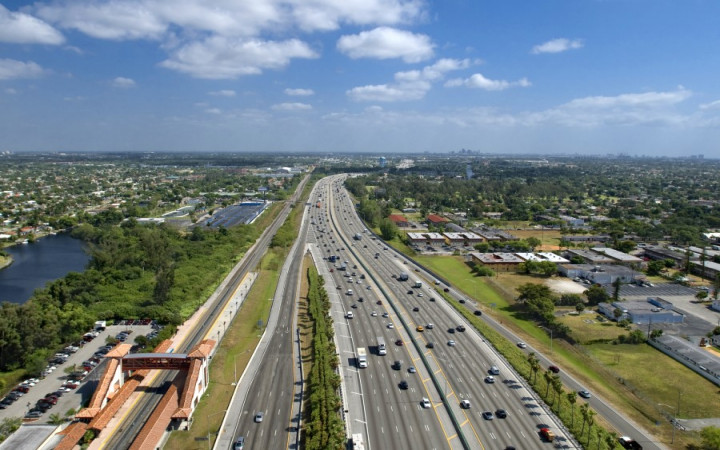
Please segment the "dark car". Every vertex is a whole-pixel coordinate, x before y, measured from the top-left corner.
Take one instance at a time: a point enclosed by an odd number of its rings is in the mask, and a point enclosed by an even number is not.
[[[478,316],[482,316],[482,311],[478,310],[475,310],[474,313],[474,315]]]
[[[407,390],[409,386],[407,381],[404,380],[399,383],[399,384],[400,389]]]
[[[413,308],[414,313],[415,312],[419,312],[420,308],[419,310],[419,306],[418,308],[417,306]]]
[[[467,302],[463,299],[461,299],[460,298],[459,303],[464,304]]]
[[[403,341],[401,339],[397,339],[399,340],[396,340],[395,344],[398,346],[402,346],[403,345]]]
[[[446,331],[448,331],[448,333],[454,334],[455,332],[455,328],[450,328]]]
[[[431,302],[435,302],[436,300],[434,297],[430,297],[429,300]]]
[[[396,370],[400,370],[402,367],[402,362],[398,360],[397,360],[392,364],[392,368]]]
[[[553,365],[552,365],[548,367],[548,370],[556,374],[560,372],[560,370],[557,366]]]
[[[408,289],[407,294],[412,295],[415,293],[411,290],[409,290]]]
[[[498,418],[503,418],[503,419],[507,417],[507,412],[503,409],[499,409],[495,412],[495,416]]]
[[[448,289],[447,287],[442,290],[445,292],[449,292],[449,287]]]
[[[426,345],[427,348],[434,348],[434,343],[432,342],[428,342]]]
[[[456,327],[457,331],[462,332],[466,331],[466,328],[462,325],[460,325]]]

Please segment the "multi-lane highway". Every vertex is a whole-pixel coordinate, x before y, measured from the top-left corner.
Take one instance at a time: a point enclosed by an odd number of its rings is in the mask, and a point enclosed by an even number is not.
[[[411,270],[413,266],[366,231],[340,181],[334,180],[327,194],[327,212],[317,214],[314,232],[319,233],[318,244],[325,256],[340,255],[340,263],[327,263],[332,272],[339,296],[354,316],[348,328],[359,348],[364,343],[373,350],[379,336],[384,336],[389,348],[388,356],[378,356],[369,351],[369,364],[387,368],[396,360],[403,360],[403,370],[387,370],[384,377],[370,372],[362,387],[365,401],[379,393],[392,406],[393,393],[404,395],[408,392],[400,392],[399,383],[404,379],[419,392],[415,397],[428,396],[427,382],[405,372],[410,365],[416,366],[423,362],[407,352],[408,345],[422,350],[428,368],[437,378],[438,390],[442,391],[467,443],[474,448],[504,448],[511,445],[520,448],[541,448],[548,445],[541,440],[538,434],[539,427],[551,427],[557,436],[555,446],[572,448],[577,444],[563,432],[558,422],[495,352],[437,293],[435,284],[428,286],[429,275]],[[378,449],[394,443],[385,421],[379,421],[382,427],[370,430],[369,442]],[[456,431],[441,427],[443,440],[451,437]],[[499,369],[491,384],[487,378],[493,365]],[[344,273],[333,266],[349,261]],[[504,410],[508,417],[498,418],[497,410]],[[461,408],[461,402],[469,402],[469,408]],[[397,434],[402,435],[402,425],[397,425]],[[410,279],[400,282],[402,272]],[[423,285],[419,288],[413,287],[417,279]],[[347,289],[353,289],[353,295],[347,295]],[[383,304],[377,305],[376,294]],[[434,447],[443,443],[424,444]],[[350,361],[342,360],[343,364],[350,366]],[[419,399],[413,398],[419,410]],[[437,408],[440,399],[433,398]],[[395,344],[400,338],[402,346]],[[438,430],[428,434],[438,435]]]

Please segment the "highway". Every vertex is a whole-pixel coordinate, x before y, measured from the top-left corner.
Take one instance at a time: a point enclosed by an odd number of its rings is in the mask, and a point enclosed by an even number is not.
[[[331,208],[332,217],[328,221],[337,224],[335,233],[325,232],[320,240],[326,255],[338,254],[342,261],[358,260],[358,269],[347,269],[370,276],[387,295],[383,305],[377,305],[370,301],[358,302],[355,298],[368,291],[334,271],[338,292],[345,292],[351,288],[359,290],[357,294],[346,298],[346,302],[357,318],[366,318],[360,326],[351,325],[350,329],[356,342],[365,342],[377,333],[387,329],[387,323],[392,322],[395,330],[402,326],[401,317],[406,323],[409,340],[415,340],[424,351],[429,367],[437,377],[452,410],[461,425],[463,435],[472,448],[545,448],[551,445],[561,448],[576,448],[576,442],[564,432],[561,425],[536,396],[504,361],[460,315],[450,307],[427,281],[433,279],[428,275],[408,269],[414,266],[385,246],[383,242],[366,232],[344,188],[336,180],[331,191],[335,203]],[[388,333],[386,339],[393,355],[402,355],[409,342],[403,342],[402,347],[394,344],[397,334]],[[553,444],[544,443],[537,434],[540,427],[550,427],[558,437]],[[492,366],[498,366],[499,374],[494,376],[494,384],[483,381]],[[507,418],[498,418],[495,414],[499,408],[507,411]],[[409,281],[399,281],[398,277],[403,271],[409,275]],[[416,279],[422,281],[423,287],[419,289],[411,287]],[[467,399],[471,406],[462,410],[459,403]],[[485,411],[493,413],[493,419],[488,420],[482,417]],[[379,357],[371,355],[370,365],[376,364]],[[378,448],[385,448],[390,443],[380,440]],[[416,332],[417,325],[422,325],[426,331]],[[380,390],[381,395],[388,395],[392,390]],[[381,317],[382,311],[390,314],[386,320]],[[360,234],[360,240],[353,240],[354,234]],[[411,362],[408,356],[396,357]],[[377,432],[371,431],[371,443]],[[426,348],[431,341],[434,348]],[[362,393],[370,392],[365,386]],[[379,316],[371,315],[374,309]],[[434,324],[429,330],[427,324]]]
[[[245,275],[256,267],[266,252],[271,240],[291,210],[291,205],[297,201],[309,179],[307,175],[300,183],[292,197],[287,201],[274,221],[263,233],[258,240],[247,252],[239,264],[235,267],[232,282],[227,285],[225,291],[218,295],[209,310],[207,317],[203,320],[199,321],[199,325],[182,344],[175,349],[175,353],[185,352],[206,336],[209,328],[220,313]],[[174,372],[160,374],[128,415],[123,422],[106,442],[104,448],[125,449],[129,447],[168,388],[171,380],[178,374]]]

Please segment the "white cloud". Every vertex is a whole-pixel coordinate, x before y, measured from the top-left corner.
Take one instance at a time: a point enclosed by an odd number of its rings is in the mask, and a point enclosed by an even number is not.
[[[436,62],[419,70],[397,72],[394,76],[395,82],[387,84],[359,86],[349,90],[345,93],[355,101],[372,101],[387,102],[421,100],[431,88],[432,83],[443,78],[447,72],[464,69],[471,65],[471,61],[467,59],[460,60],[452,59],[441,59]]]
[[[311,110],[312,106],[308,104],[302,103],[281,103],[272,106],[272,109],[278,111],[302,111]]]
[[[233,79],[243,75],[261,74],[264,69],[279,69],[287,66],[292,58],[315,58],[319,55],[305,43],[296,39],[292,39],[284,41],[273,41],[230,39],[219,36],[214,36],[199,42],[193,42],[176,50],[169,59],[162,62],[161,66],[189,74],[195,78],[218,79]]]
[[[712,102],[700,105],[699,108],[703,110],[716,109],[720,109],[720,100],[717,100]]]
[[[557,39],[554,39],[538,45],[534,46],[530,53],[536,54],[549,53],[558,53],[573,49],[578,49],[583,47],[584,45],[583,41],[579,39],[570,40],[566,38],[561,38]]]
[[[341,23],[346,23],[358,25],[392,25],[412,22],[423,17],[425,13],[425,0],[307,0],[292,2],[291,13],[293,19],[299,27],[307,31],[316,30],[333,30],[339,28]]]
[[[433,44],[428,36],[388,27],[379,27],[369,31],[364,31],[358,34],[342,36],[337,43],[338,50],[353,59],[364,58],[387,59],[400,58],[409,63],[416,63],[431,58],[433,54]]]
[[[26,62],[10,59],[0,59],[0,80],[31,78],[36,78],[44,74],[45,71],[37,63],[30,61]]]
[[[15,95],[19,92],[16,89],[12,88],[7,88],[3,91],[7,94],[10,95]]]
[[[209,95],[214,96],[231,97],[235,97],[237,93],[233,90],[220,90],[218,91],[212,91],[208,93]]]
[[[131,88],[136,86],[136,82],[132,79],[124,77],[116,77],[111,81],[111,85],[114,87],[119,88]]]
[[[291,96],[311,96],[315,94],[315,92],[311,89],[306,89],[298,88],[296,89],[288,88],[284,90],[284,94]]]
[[[479,73],[476,73],[465,79],[452,79],[445,83],[445,87],[452,87],[463,86],[471,88],[477,88],[489,91],[499,91],[507,89],[511,87],[528,87],[532,84],[525,78],[512,82],[504,80],[495,80],[489,79]]]
[[[11,12],[0,3],[0,42],[24,44],[46,44],[57,45],[62,44],[65,40],[62,34],[50,25],[43,21],[31,15],[21,12]]]
[[[219,108],[208,108],[204,111],[208,114],[218,115],[222,114],[222,112]]]
[[[664,92],[649,92],[643,93],[623,94],[615,96],[594,96],[575,99],[562,106],[572,108],[604,108],[627,107],[655,107],[667,105],[673,105],[682,102],[691,96],[692,92],[685,89],[681,86],[676,91]]]

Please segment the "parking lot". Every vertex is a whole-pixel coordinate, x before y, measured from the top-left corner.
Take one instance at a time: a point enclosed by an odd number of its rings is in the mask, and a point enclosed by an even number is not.
[[[71,410],[78,411],[83,402],[89,400],[104,369],[104,357],[96,352],[105,345],[107,337],[116,337],[122,332],[129,332],[124,343],[133,344],[137,336],[150,334],[153,330],[150,321],[146,323],[141,325],[128,324],[108,326],[105,330],[97,332],[97,336],[88,342],[76,343],[75,348],[67,348],[54,356],[46,369],[44,378],[29,379],[17,386],[8,387],[5,399],[9,398],[11,392],[15,392],[12,396],[17,398],[11,402],[6,402],[4,409],[0,409],[0,419],[16,417],[26,417],[31,410],[37,411],[25,419],[47,424],[50,414],[59,414],[62,418]],[[88,363],[94,361],[95,367]],[[87,367],[82,367],[85,361]]]

